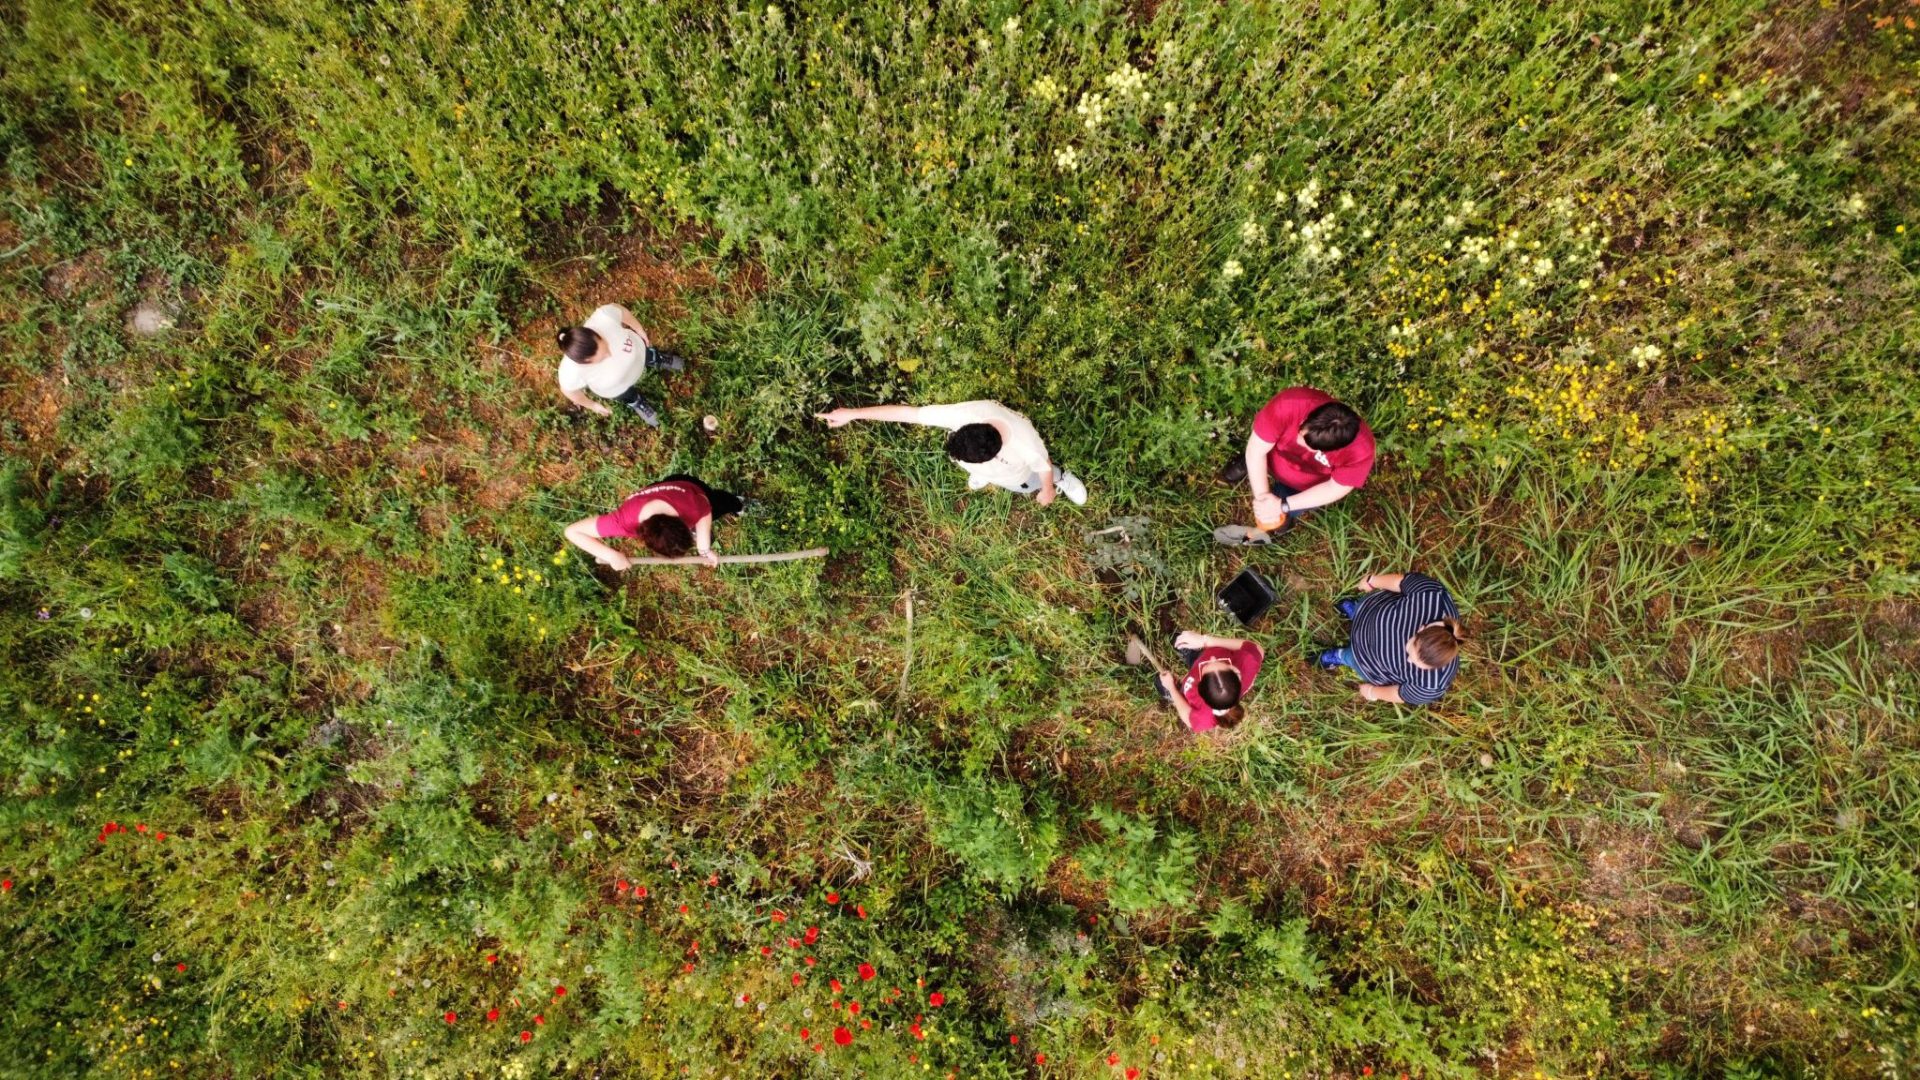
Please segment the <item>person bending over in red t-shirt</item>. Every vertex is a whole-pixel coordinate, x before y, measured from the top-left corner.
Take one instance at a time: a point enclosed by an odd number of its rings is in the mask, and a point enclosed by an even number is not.
[[[1246,480],[1252,492],[1255,521],[1264,529],[1276,522],[1284,530],[1303,512],[1334,503],[1364,484],[1376,459],[1373,433],[1355,411],[1320,390],[1298,386],[1279,392],[1256,416],[1243,456],[1221,470],[1221,480],[1236,484]]]
[[[712,546],[711,528],[714,519],[739,513],[746,504],[740,496],[714,489],[689,475],[677,474],[640,490],[623,501],[613,513],[584,518],[565,527],[566,538],[598,561],[620,572],[631,568],[630,558],[601,540],[637,536],[655,554],[671,558],[684,556],[692,548],[710,566],[718,566],[718,557]]]
[[[1261,647],[1250,640],[1215,637],[1184,630],[1175,639],[1174,645],[1182,661],[1189,664],[1188,674],[1176,684],[1172,673],[1157,675],[1157,687],[1189,729],[1197,734],[1218,727],[1231,730],[1245,716],[1240,701],[1252,688],[1265,655]]]

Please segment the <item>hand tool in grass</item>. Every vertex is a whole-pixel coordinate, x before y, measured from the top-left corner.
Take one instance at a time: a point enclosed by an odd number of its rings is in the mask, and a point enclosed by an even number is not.
[[[830,552],[823,546],[799,551],[736,555],[720,555],[717,560],[721,564],[761,564],[824,557]],[[703,558],[696,556],[670,557],[649,556],[645,557],[629,557],[629,565],[668,566],[701,566],[708,565]]]

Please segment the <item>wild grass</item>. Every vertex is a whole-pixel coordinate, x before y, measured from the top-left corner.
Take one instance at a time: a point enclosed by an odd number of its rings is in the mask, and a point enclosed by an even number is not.
[[[25,0],[0,9],[0,650],[0,919],[9,1074],[844,1076],[1901,1076],[1915,1049],[1916,588],[1915,17],[1905,4],[1605,3],[585,5],[294,1],[146,7]],[[1245,501],[1210,479],[1272,391],[1319,384],[1363,409],[1383,448],[1375,481],[1271,548],[1227,552],[1208,539]],[[1448,583],[1474,636],[1455,692],[1425,711],[1368,706],[1304,659],[1344,633],[1332,602],[1365,573],[1408,568]],[[830,545],[828,563],[611,577],[563,547],[560,526],[680,469],[756,495],[764,509],[718,530],[722,551]],[[1223,738],[1181,732],[1119,653],[1127,630],[1237,632],[1212,593],[1248,565],[1280,587],[1247,725]],[[811,416],[826,405],[975,398],[1023,409],[1095,496],[1084,510],[968,491],[930,432],[867,424],[828,434]],[[663,387],[665,431],[566,412],[552,387],[551,331],[603,300],[621,300],[693,363]],[[176,324],[151,339],[127,329],[141,301]]]

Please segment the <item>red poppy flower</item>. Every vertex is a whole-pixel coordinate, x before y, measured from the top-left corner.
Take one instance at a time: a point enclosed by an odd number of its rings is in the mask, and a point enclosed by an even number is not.
[[[925,1036],[923,1031],[918,1023],[909,1025],[909,1029],[916,1039],[924,1040]]]
[[[772,951],[771,947],[764,945],[760,947],[760,953],[763,957],[766,956],[771,955]]]
[[[528,1042],[533,1038],[533,1033],[528,1030],[522,1030],[520,1033],[520,1040],[524,1043]]]
[[[490,1022],[497,1021],[500,1015],[498,1007],[489,1009],[486,1015],[486,1019]]]
[[[790,948],[798,949],[803,944],[799,938],[788,938],[787,942]]]
[[[145,834],[148,830],[148,826],[144,823],[137,823],[136,827],[136,831]]]
[[[809,967],[817,965],[817,959],[812,956],[803,957],[803,962]]]
[[[1107,1059],[1108,1066],[1118,1066],[1120,1059],[1117,1053],[1110,1053]]]
[[[1373,1070],[1371,1066],[1363,1066],[1362,1071],[1362,1076],[1370,1076],[1373,1074]]]
[[[862,962],[857,969],[860,977],[863,981],[869,981],[876,977],[876,971],[870,963]]]
[[[1010,1036],[1010,1043],[1016,1045],[1019,1043],[1019,1036],[1016,1034]]]
[[[867,913],[862,905],[856,904],[855,909],[857,914],[860,919],[867,919]]]
[[[1044,1065],[1046,1063],[1047,1057],[1044,1053],[1036,1053],[1035,1059],[1036,1064]]]
[[[683,973],[690,973],[694,971],[695,967],[694,963],[690,962],[683,963]]]
[[[944,995],[940,992],[936,991],[929,994],[929,1004],[933,1007],[939,1007],[944,1005],[945,1000]]]
[[[853,1040],[853,1035],[847,1028],[840,1026],[835,1028],[833,1035],[834,1042],[838,1045],[843,1046],[850,1045]]]
[[[684,903],[678,906],[678,912],[683,915],[688,914],[689,912],[689,906]]]
[[[829,984],[832,991],[837,994],[842,991],[843,985],[837,978],[831,978]]]
[[[820,931],[817,926],[809,926],[804,933],[804,941],[808,944],[814,944],[818,939]]]
[[[649,894],[647,887],[643,885],[636,885],[634,889],[634,893],[637,898],[646,898]]]
[[[164,841],[167,837],[167,833],[163,831],[159,831],[154,834],[157,841]]]
[[[787,919],[787,915],[782,911],[777,909],[771,912],[770,916],[773,921],[777,923],[784,923]]]
[[[864,1018],[860,1020],[860,1025],[863,1030],[870,1030],[872,1026],[871,1020]]]
[[[828,892],[826,895],[826,902],[830,904],[838,904],[840,897],[837,892]]]
[[[803,1042],[810,1040],[811,1034],[810,1029],[802,1027],[798,1033]]]
[[[544,1026],[544,1016],[540,1014],[536,1014],[534,1020],[535,1026]]]
[[[856,1015],[860,1012],[861,1006],[856,1000],[848,1004],[848,1010],[850,1015]]]
[[[487,964],[492,964],[496,963],[498,959],[497,954],[489,954],[486,959]]]
[[[554,997],[564,997],[567,993],[566,986],[560,985],[554,988],[553,993]]]
[[[187,970],[187,966],[184,962],[176,963],[176,971],[183,972]]]
[[[445,1013],[443,1018],[446,1023],[450,1025],[456,1023],[457,1019],[457,1014],[453,1011],[450,1010]]]
[[[791,975],[790,979],[793,986],[800,986],[804,978],[801,973],[796,972]]]
[[[617,880],[616,887],[617,892],[624,893],[630,890],[630,885],[625,879]]]
[[[1140,1074],[1140,1070],[1135,1067],[1129,1067],[1125,1072],[1125,1080],[1137,1080]]]

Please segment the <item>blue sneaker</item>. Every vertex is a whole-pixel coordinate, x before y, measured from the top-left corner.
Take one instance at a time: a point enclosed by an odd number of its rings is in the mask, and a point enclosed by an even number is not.
[[[1355,618],[1360,602],[1358,598],[1346,598],[1337,601],[1336,606],[1338,611],[1350,621]]]
[[[1345,666],[1340,656],[1341,649],[1329,649],[1320,653],[1317,659],[1318,664],[1325,670],[1334,670]]]

